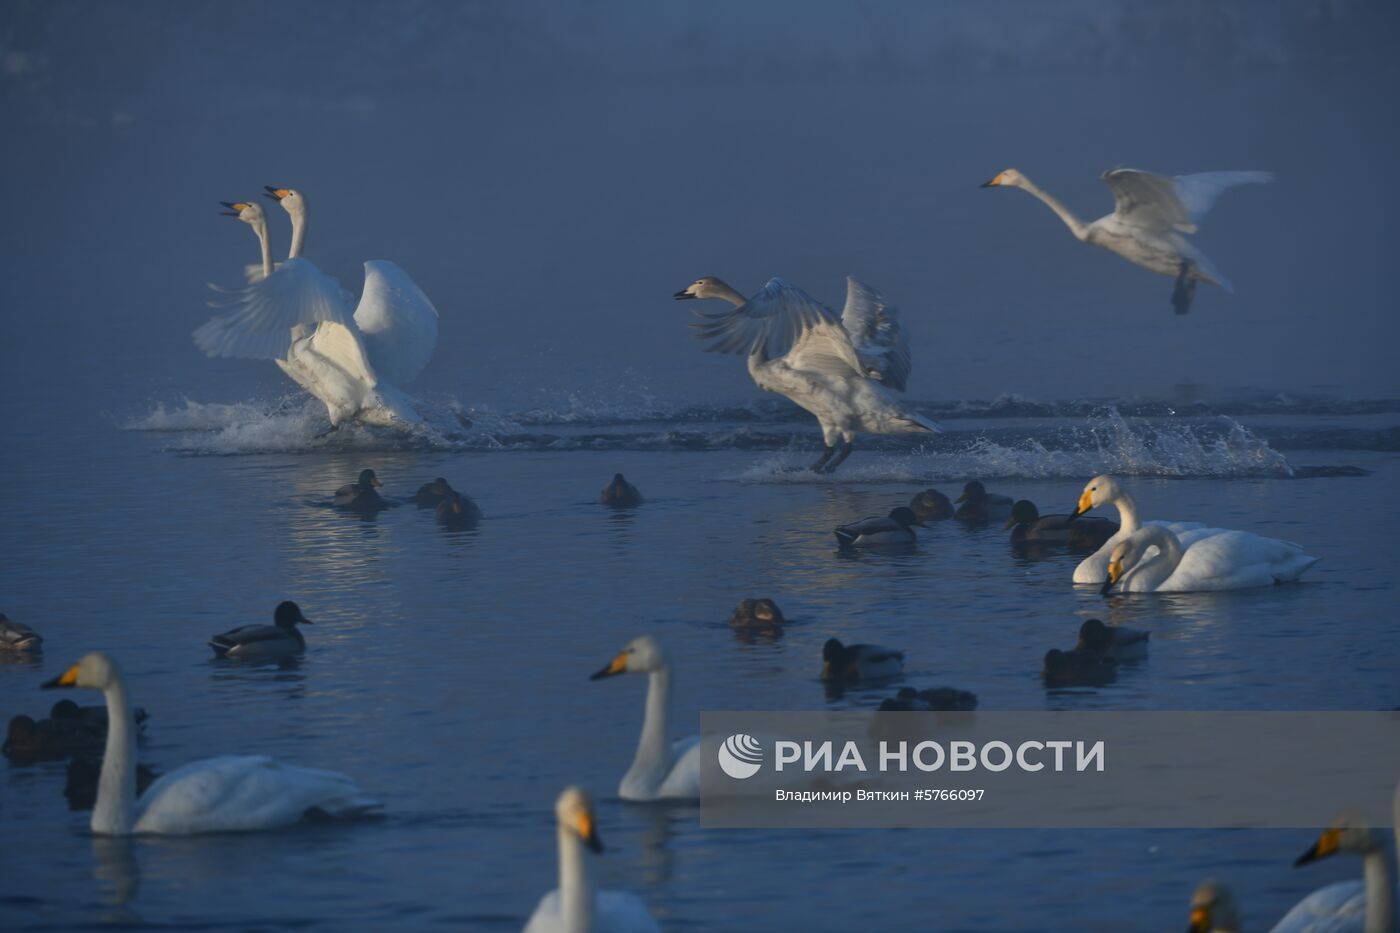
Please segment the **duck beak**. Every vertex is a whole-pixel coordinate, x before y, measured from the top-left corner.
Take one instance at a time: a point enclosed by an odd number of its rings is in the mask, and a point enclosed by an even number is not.
[[[279,202],[289,194],[291,190],[284,188],[276,188],[272,186],[264,186],[266,192],[264,196]]]
[[[1014,516],[1009,518],[1003,526],[1003,530],[1008,530],[1012,528],[1017,524],[1018,524]]]
[[[79,670],[79,666],[75,664],[61,675],[41,684],[41,689],[50,689],[64,687],[72,687],[76,685]]]
[[[314,624],[313,621],[301,614],[297,620],[298,624]]]
[[[589,680],[598,680],[621,674],[626,672],[627,655],[626,652],[621,652],[607,665],[590,676]]]
[[[953,500],[955,504],[963,502],[967,500],[967,494],[964,492],[958,496],[955,500]]]
[[[1309,863],[1323,859],[1339,851],[1340,831],[1336,829],[1329,829],[1322,834],[1318,841],[1294,862],[1294,867],[1298,867]]]
[[[693,299],[696,297],[687,289],[674,293],[673,298],[676,300],[682,300]]]

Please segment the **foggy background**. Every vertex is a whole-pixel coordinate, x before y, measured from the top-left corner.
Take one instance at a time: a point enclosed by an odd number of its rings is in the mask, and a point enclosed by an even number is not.
[[[5,338],[0,360],[13,391],[65,391],[93,413],[159,400],[229,401],[293,389],[269,362],[204,359],[188,336],[208,316],[206,282],[236,284],[258,248],[247,226],[218,215],[218,201],[254,198],[266,183],[301,188],[311,205],[307,255],[358,294],[363,259],[395,259],[432,297],[442,316],[439,349],[413,390],[451,393],[467,404],[518,407],[572,398],[754,398],[741,358],[707,357],[687,334],[691,307],[670,297],[700,274],[717,274],[747,294],[780,274],[840,310],[847,272],[877,284],[904,312],[916,354],[911,397],[944,400],[1022,393],[1045,399],[1169,394],[1186,382],[1208,396],[1248,389],[1376,397],[1399,393],[1394,258],[1398,6],[1385,0],[968,2],[401,2],[5,2],[0,5],[0,116],[3,120]],[[1171,281],[1076,241],[1052,213],[1024,192],[977,187],[999,170],[1014,165],[1090,221],[1113,206],[1099,173],[1119,164],[1174,174],[1219,169],[1272,169],[1276,184],[1228,191],[1194,239],[1238,288],[1234,297],[1203,285],[1189,317],[1170,313]],[[285,255],[290,236],[285,212],[267,200],[275,256]]]

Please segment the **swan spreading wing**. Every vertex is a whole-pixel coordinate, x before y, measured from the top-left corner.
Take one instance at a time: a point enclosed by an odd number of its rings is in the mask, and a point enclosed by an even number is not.
[[[1199,223],[1222,192],[1228,188],[1243,184],[1263,184],[1273,180],[1273,173],[1257,171],[1222,171],[1170,177],[1132,169],[1115,169],[1104,173],[1103,179],[1112,192],[1115,200],[1115,216],[1122,222],[1149,229],[1194,234]]]
[[[396,385],[408,383],[418,375],[431,359],[438,333],[438,313],[429,299],[407,274],[393,262],[380,260],[365,262],[364,289],[354,316],[375,369],[383,378]]]
[[[865,369],[864,374],[900,391],[904,391],[912,366],[908,336],[899,318],[898,310],[886,303],[882,292],[848,275],[846,303],[842,315],[842,322]]]
[[[211,303],[216,307],[230,308],[230,312],[212,318],[193,332],[195,344],[209,356],[273,359],[285,358],[292,341],[292,327],[329,321],[347,324],[349,320],[339,284],[305,259],[288,259],[268,277],[243,288],[224,292],[225,299]]]

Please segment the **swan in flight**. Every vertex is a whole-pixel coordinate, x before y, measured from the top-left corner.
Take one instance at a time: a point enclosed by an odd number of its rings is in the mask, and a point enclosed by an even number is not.
[[[267,186],[267,196],[279,201],[292,219],[292,243],[287,261],[272,267],[265,220],[260,207],[243,202],[226,204],[258,235],[263,255],[263,277],[229,293],[221,306],[231,309],[205,323],[193,333],[196,345],[208,355],[273,359],[287,375],[326,405],[332,431],[348,419],[390,427],[413,426],[421,421],[407,396],[397,387],[417,377],[431,357],[438,334],[438,313],[428,298],[396,264],[382,260],[366,261],[364,290],[352,315],[348,297],[336,281],[300,255],[306,232],[307,200],[298,190]]]
[[[1219,195],[1226,189],[1237,185],[1268,183],[1274,179],[1272,173],[1259,171],[1222,171],[1170,177],[1122,167],[1105,172],[1102,177],[1114,195],[1115,211],[1089,224],[1083,223],[1063,204],[1012,167],[991,178],[983,187],[1016,186],[1043,201],[1066,225],[1078,240],[1109,250],[1142,267],[1176,279],[1171,301],[1177,315],[1189,312],[1198,280],[1217,285],[1232,293],[1232,285],[1188,239]]]
[[[673,296],[678,300],[715,298],[731,302],[733,310],[718,313],[696,312],[704,321],[694,325],[699,339],[712,341],[706,352],[748,353],[748,369],[758,388],[781,394],[815,416],[820,424],[826,449],[811,470],[831,473],[850,455],[857,434],[943,433],[939,425],[919,415],[902,411],[885,389],[904,391],[911,367],[908,339],[896,312],[876,290],[848,276],[847,302],[840,317],[797,287],[775,277],[748,300],[720,279],[706,275]]]
[[[596,827],[596,816],[591,797],[581,788],[569,787],[559,797],[555,806],[559,860],[559,886],[542,897],[524,930],[528,933],[655,933],[660,928],[641,899],[629,892],[600,890],[596,888],[590,872],[590,857],[584,850],[585,846],[595,854],[603,851]]]
[[[127,835],[135,833],[182,834],[273,829],[293,824],[312,814],[340,817],[360,816],[379,808],[379,803],[363,796],[348,776],[339,773],[290,766],[263,756],[224,756],[192,762],[164,775],[136,799],[135,726],[125,678],[117,663],[104,652],[90,652],[61,675],[43,684],[44,688],[79,687],[102,691],[108,710],[108,732],[91,828],[97,835]]]
[[[1119,514],[1119,529],[1102,544],[1099,549],[1078,564],[1073,575],[1073,582],[1083,584],[1102,584],[1107,578],[1109,559],[1114,547],[1145,525],[1139,519],[1137,504],[1129,492],[1112,476],[1100,475],[1090,480],[1083,489],[1076,508],[1071,514],[1071,521],[1095,508],[1111,504],[1116,506]],[[1206,528],[1197,522],[1176,522],[1154,521],[1145,524],[1164,526],[1178,536],[1184,546],[1188,546],[1199,538],[1221,532],[1223,529]]]
[[[619,794],[624,800],[649,801],[665,798],[698,800],[700,787],[700,744],[698,735],[689,736],[672,743],[669,739],[671,668],[665,652],[654,638],[644,635],[633,640],[606,666],[592,675],[589,679],[596,680],[628,673],[647,673],[649,681],[643,726],[637,751],[632,764],[620,782]]]
[[[1353,819],[1345,818],[1323,832],[1315,844],[1294,862],[1296,867],[1311,863],[1341,852],[1351,852],[1361,855],[1363,860],[1363,879],[1333,883],[1316,890],[1294,906],[1273,929],[1272,933],[1390,933],[1396,929],[1396,905],[1397,891],[1395,867],[1390,860],[1384,838]],[[1396,838],[1400,838],[1400,786],[1398,784],[1393,802]]]
[[[1297,581],[1318,559],[1304,553],[1301,545],[1239,531],[1224,531],[1199,539],[1187,547],[1167,528],[1153,525],[1141,528],[1113,547],[1102,593],[1107,594],[1116,586],[1123,593],[1194,592],[1244,589]]]

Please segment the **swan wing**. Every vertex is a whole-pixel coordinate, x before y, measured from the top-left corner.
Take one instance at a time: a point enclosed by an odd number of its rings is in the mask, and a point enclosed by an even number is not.
[[[1193,226],[1199,224],[1222,192],[1231,187],[1246,184],[1265,184],[1274,181],[1274,173],[1263,171],[1218,171],[1178,176],[1173,178],[1175,194],[1187,213]]]
[[[368,338],[363,338],[354,328],[336,321],[325,321],[318,325],[307,341],[305,348],[324,364],[336,367],[347,377],[369,388],[377,386],[379,378],[366,345]]]
[[[291,766],[263,756],[225,756],[193,762],[166,774],[150,786],[138,802],[137,832],[174,834],[271,829],[295,823],[315,809],[337,817],[375,810],[377,803],[364,797],[348,776],[334,772]]]
[[[1271,173],[1254,171],[1211,172],[1172,177],[1131,169],[1115,169],[1104,173],[1103,179],[1112,192],[1115,200],[1114,216],[1123,223],[1159,232],[1195,233],[1199,223],[1221,193],[1228,188],[1242,184],[1270,182],[1273,177]]]
[[[307,260],[298,258],[285,261],[268,277],[239,289],[227,290],[214,289],[222,296],[210,305],[226,309],[193,332],[194,343],[209,356],[276,359],[285,357],[292,341],[291,328],[301,325],[313,325],[322,321],[351,322],[338,283]]]
[[[1176,570],[1158,587],[1158,591],[1226,590],[1266,586],[1297,580],[1317,560],[1303,552],[1301,545],[1239,531],[1222,531],[1211,529],[1217,533],[1201,536],[1188,544]]]
[[[1347,881],[1332,884],[1316,890],[1300,901],[1272,928],[1272,933],[1360,933],[1364,927],[1365,915],[1365,890],[1362,881]]]
[[[825,341],[836,343],[836,354],[847,359],[851,368],[860,373],[860,365],[845,329],[834,313],[799,288],[775,276],[743,305],[720,312],[695,311],[701,322],[691,324],[698,339],[711,341],[705,352],[748,353],[761,347],[769,356],[785,355],[813,331],[822,330]]]
[[[672,798],[697,799],[700,795],[700,736],[692,735],[676,740],[672,745],[674,764],[655,794],[656,798]]]
[[[1107,578],[1107,570],[1111,553],[1116,545],[1128,537],[1129,533],[1120,528],[1099,549],[1082,560],[1076,567],[1072,579],[1075,584],[1102,584]],[[1158,525],[1164,527],[1177,536],[1184,548],[1205,535],[1221,533],[1223,529],[1207,529],[1199,522],[1176,522],[1156,520],[1141,523],[1145,525]]]
[[[847,276],[847,300],[842,315],[842,323],[864,368],[864,374],[900,391],[905,390],[912,365],[908,336],[901,322],[898,310],[886,303],[882,293],[852,276]]]
[[[596,905],[599,928],[614,933],[659,933],[660,927],[643,901],[636,895],[630,892],[609,890],[598,890],[596,897]]]
[[[394,262],[379,260],[366,262],[364,289],[353,319],[363,335],[369,357],[378,373],[394,385],[403,385],[413,380],[430,361],[438,337],[439,315],[432,303],[411,278]]]

